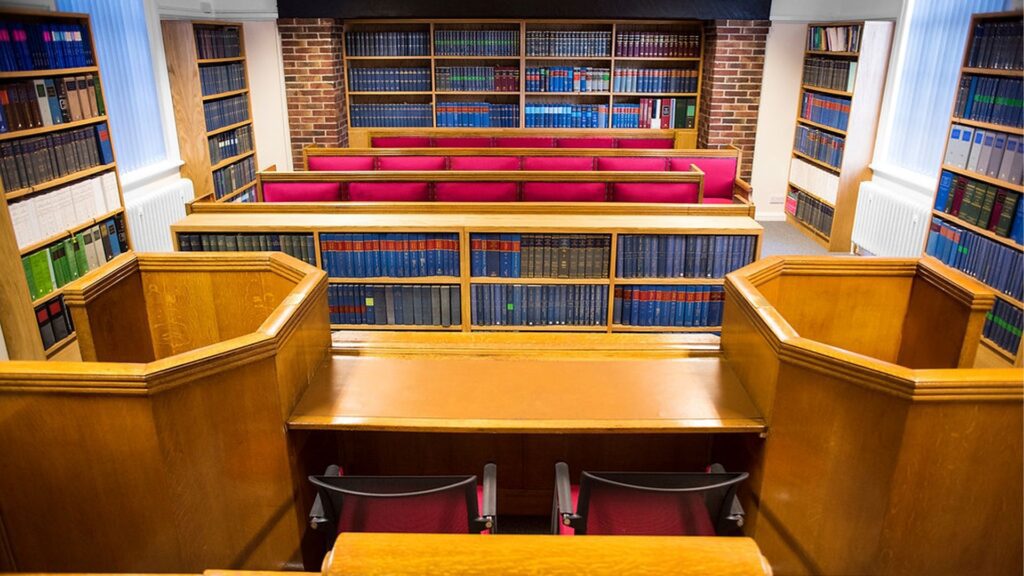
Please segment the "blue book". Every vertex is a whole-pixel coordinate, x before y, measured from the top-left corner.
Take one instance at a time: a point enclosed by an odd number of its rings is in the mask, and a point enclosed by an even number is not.
[[[1009,237],[1019,244],[1024,244],[1024,202],[1019,201],[1016,206]]]
[[[104,164],[109,164],[113,162],[113,153],[111,145],[109,133],[106,122],[95,126],[95,132],[99,148],[101,163]]]
[[[943,170],[941,174],[935,204],[935,209],[943,212],[947,211],[946,205],[947,206],[952,185],[954,178],[953,174],[949,171]]]

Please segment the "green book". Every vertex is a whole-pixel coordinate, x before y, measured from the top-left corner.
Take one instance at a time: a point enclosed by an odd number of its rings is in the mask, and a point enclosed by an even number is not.
[[[38,289],[35,286],[35,280],[32,271],[29,256],[23,256],[21,259],[25,275],[30,293],[30,297],[34,299]]]
[[[36,290],[32,295],[34,299],[38,299],[53,291],[55,288],[52,268],[49,251],[44,249],[32,253],[29,257],[32,276]]]
[[[88,260],[85,247],[85,234],[81,232],[76,234],[73,240],[74,244],[74,252],[76,260],[79,277],[85,275],[89,270]]]
[[[76,253],[76,246],[73,238],[69,237],[63,241],[64,248],[65,268],[68,279],[69,282],[80,277],[78,262],[78,257]]]
[[[48,247],[49,256],[52,266],[54,279],[56,287],[60,287],[64,285],[68,282],[67,276],[65,272],[63,256],[64,249],[62,243],[58,243]]]
[[[979,198],[981,194],[977,182],[973,180],[969,180],[966,187],[961,204],[959,214],[959,218],[972,224],[976,224],[977,218],[980,212],[980,203]]]
[[[993,186],[985,184],[979,184],[984,194],[981,198],[979,215],[977,219],[977,225],[983,228],[987,228],[992,211],[996,196],[997,189]]]
[[[997,235],[1008,237],[1010,230],[1020,197],[1020,194],[1006,191],[1003,203],[994,231]]]

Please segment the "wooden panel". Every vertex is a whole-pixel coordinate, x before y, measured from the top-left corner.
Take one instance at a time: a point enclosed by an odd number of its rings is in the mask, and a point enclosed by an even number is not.
[[[2,182],[0,182],[0,254],[4,254],[0,261],[0,300],[3,304],[0,322],[8,357],[13,360],[44,360],[45,356],[41,338],[32,305],[32,299],[19,254]]]
[[[146,297],[145,301],[155,355],[158,360],[221,341],[216,320],[217,314],[212,297],[214,290],[209,273],[199,271],[190,273],[178,273],[167,275],[157,272],[143,272]]]
[[[82,359],[86,361],[119,362],[149,362],[156,359],[142,281],[142,275],[136,270],[86,304],[80,304],[69,296],[67,304],[77,330]]]
[[[914,368],[952,368],[973,366],[973,353],[965,365],[961,363],[961,353],[965,345],[972,346],[976,352],[984,319],[982,313],[980,322],[974,322],[973,331],[969,334],[967,328],[973,317],[978,316],[969,308],[961,305],[940,288],[920,277],[914,277],[910,300],[903,327],[903,333],[897,360],[899,364]]]
[[[184,164],[181,169],[181,176],[193,182],[196,199],[213,193],[213,183],[200,81],[196,58],[195,38],[191,21],[161,21],[168,73],[171,89],[179,147]]]

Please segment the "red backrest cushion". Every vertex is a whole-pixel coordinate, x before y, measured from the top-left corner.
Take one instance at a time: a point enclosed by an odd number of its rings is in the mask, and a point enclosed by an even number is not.
[[[520,161],[519,157],[479,156],[450,156],[449,161],[451,170],[520,170]]]
[[[668,164],[665,158],[659,157],[644,158],[638,157],[597,157],[597,169],[601,171],[666,171]]]
[[[454,148],[486,148],[492,146],[492,140],[488,137],[435,137],[433,140],[433,147]]]
[[[652,535],[675,536],[716,536],[714,526],[702,495],[698,493],[679,493],[642,490],[611,486],[602,486],[590,493],[586,518],[586,532],[590,535]]]
[[[531,171],[543,170],[552,171],[556,170],[571,171],[590,171],[594,169],[594,158],[588,157],[548,157],[542,156],[532,157],[528,156],[523,158],[522,170]]]
[[[530,137],[495,137],[493,146],[501,148],[555,148],[555,138]]]
[[[446,158],[442,156],[391,156],[378,158],[378,170],[446,170]]]
[[[341,183],[333,182],[265,182],[263,186],[263,196],[265,202],[319,202],[338,201],[342,200]]]
[[[612,197],[614,202],[642,202],[665,203],[696,203],[698,199],[698,186],[694,183],[631,183],[620,182],[612,184]]]
[[[308,156],[308,166],[310,171],[368,171],[374,169],[374,157],[370,156]]]
[[[672,138],[620,138],[615,141],[618,148],[645,149],[671,149],[675,146]]]
[[[692,158],[671,158],[670,163],[670,171],[689,171],[692,163],[705,172],[704,183],[704,198],[732,198],[733,183],[737,175],[737,158],[733,157],[696,157]]]
[[[615,138],[591,137],[585,138],[559,138],[557,142],[557,147],[562,148],[615,148]]]
[[[373,137],[371,140],[371,147],[376,148],[417,148],[430,147],[431,141],[430,137],[406,136],[399,136],[395,137]]]
[[[601,182],[525,182],[523,186],[523,200],[529,202],[601,202],[606,200],[606,184]]]
[[[518,187],[516,182],[437,182],[435,186],[435,200],[442,202],[515,202],[518,198]]]
[[[349,186],[349,200],[354,201],[429,201],[429,188],[427,182],[351,182]]]
[[[338,532],[425,533],[467,533],[469,529],[466,495],[460,490],[446,490],[417,496],[391,497],[373,497],[345,495],[338,520]]]

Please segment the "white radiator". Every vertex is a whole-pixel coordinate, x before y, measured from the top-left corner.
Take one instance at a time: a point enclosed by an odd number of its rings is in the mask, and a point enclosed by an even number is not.
[[[174,250],[169,227],[186,216],[185,204],[194,198],[194,190],[191,180],[182,178],[166,185],[128,195],[125,200],[128,225],[135,250],[141,252],[166,252]]]
[[[877,256],[900,257],[916,257],[921,255],[930,221],[931,207],[930,199],[917,192],[875,179],[860,184],[852,237],[853,244]]]

